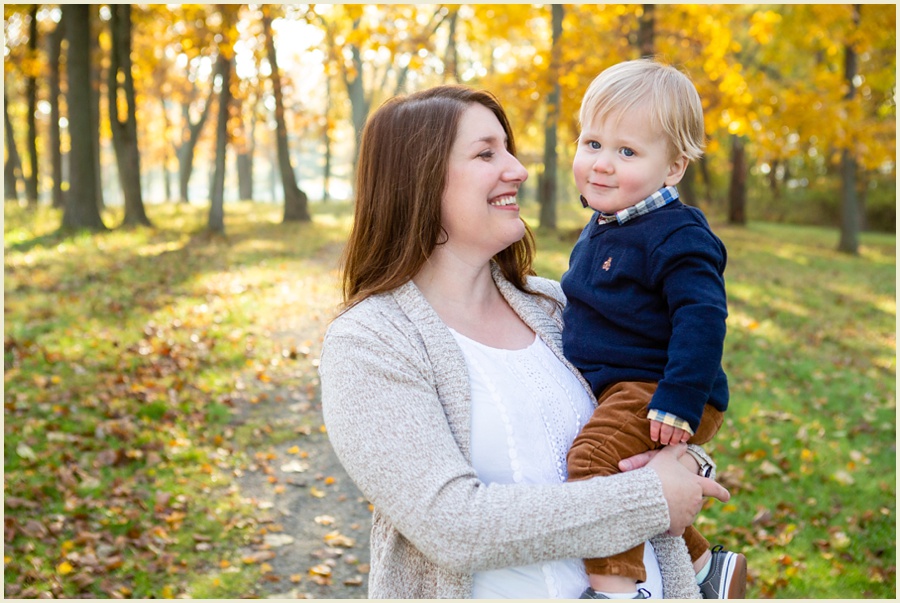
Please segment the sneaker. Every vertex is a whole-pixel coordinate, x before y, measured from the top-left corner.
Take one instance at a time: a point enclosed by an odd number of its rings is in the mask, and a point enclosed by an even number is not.
[[[724,550],[720,544],[711,549],[712,556],[711,565],[708,576],[699,584],[701,595],[704,599],[745,599],[746,585],[747,563],[745,555]]]
[[[596,592],[589,586],[579,598],[580,599],[610,599],[610,597],[601,593]],[[649,592],[644,589],[638,589],[636,595],[631,599],[648,599]]]

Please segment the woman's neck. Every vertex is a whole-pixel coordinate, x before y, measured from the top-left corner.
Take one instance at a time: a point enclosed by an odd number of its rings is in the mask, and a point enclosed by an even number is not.
[[[487,306],[500,295],[492,279],[490,263],[473,264],[452,254],[438,252],[433,254],[415,277],[413,281],[433,307],[441,314],[439,308],[457,308],[469,315],[479,308]]]
[[[507,349],[517,349],[526,347],[534,340],[534,335],[507,303],[494,282],[489,262],[477,266],[454,257],[436,253],[412,280],[444,323],[461,334],[489,346]]]

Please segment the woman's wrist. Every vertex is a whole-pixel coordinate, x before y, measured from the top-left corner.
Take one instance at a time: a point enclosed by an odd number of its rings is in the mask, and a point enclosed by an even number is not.
[[[710,477],[712,473],[713,469],[712,465],[700,454],[689,446],[687,450],[687,454],[681,457],[681,461],[688,469],[701,476],[706,477]]]

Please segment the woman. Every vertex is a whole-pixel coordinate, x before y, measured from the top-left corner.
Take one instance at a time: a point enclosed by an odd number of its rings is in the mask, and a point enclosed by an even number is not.
[[[727,501],[728,492],[711,480],[692,474],[684,465],[697,466],[683,446],[631,461],[636,470],[616,476],[565,484],[565,452],[595,404],[587,384],[561,354],[561,312],[564,301],[558,283],[531,276],[533,240],[517,209],[516,193],[528,174],[515,157],[513,136],[501,105],[491,94],[459,86],[444,86],[389,100],[369,118],[361,139],[355,220],[344,259],[344,311],[328,328],[320,363],[323,409],[331,443],[349,474],[374,507],[371,546],[370,598],[577,598],[587,584],[580,558],[603,556],[626,550],[665,531],[679,535],[700,510],[704,493]],[[658,580],[666,597],[699,597],[694,576],[682,539],[657,535],[649,548],[660,557]]]

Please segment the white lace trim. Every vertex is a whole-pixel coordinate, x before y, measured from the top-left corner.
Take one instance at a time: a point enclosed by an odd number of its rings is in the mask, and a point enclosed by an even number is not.
[[[593,403],[579,381],[539,338],[526,348],[518,350],[493,349],[451,330],[464,353],[472,387],[472,461],[479,478],[486,483],[561,483],[567,480],[566,456],[571,443],[593,410]],[[587,585],[581,559],[545,562],[522,567],[475,573],[474,597],[496,598],[577,598]]]
[[[521,483],[524,477],[522,473],[517,440],[515,436],[515,432],[504,397],[499,390],[496,383],[488,374],[483,363],[478,362],[470,364],[470,368],[475,370],[478,378],[489,392],[491,401],[496,408],[502,421],[503,432],[508,448],[507,453],[514,483]],[[501,361],[508,361],[508,354],[499,354]],[[507,368],[511,368],[508,362],[504,362]],[[504,350],[496,350],[500,352],[507,352]]]
[[[566,457],[569,446],[594,408],[580,383],[539,338],[526,348],[515,350],[492,348],[464,336],[450,329],[464,351],[473,387],[473,420],[479,420],[479,404],[491,404],[496,414],[487,413],[498,423],[491,426],[479,425],[505,441],[513,482],[520,483],[524,478],[521,446],[533,447],[534,425],[542,426],[541,440],[549,454],[536,459],[531,451],[531,462],[540,464],[541,483],[564,482],[567,478]],[[544,473],[552,466],[554,480]],[[486,400],[481,398],[480,393],[487,393]]]

